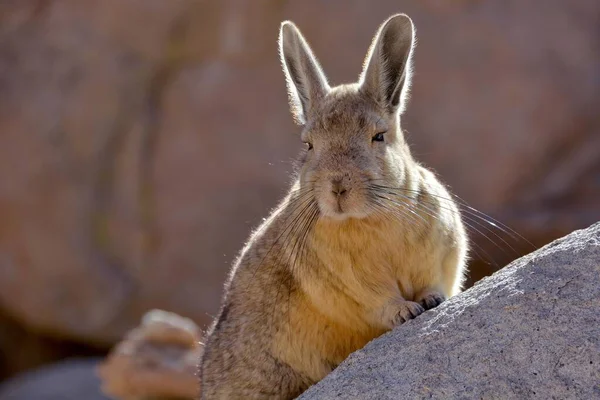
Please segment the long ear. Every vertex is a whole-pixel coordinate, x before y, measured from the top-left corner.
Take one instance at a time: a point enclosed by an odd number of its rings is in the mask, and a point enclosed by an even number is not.
[[[330,89],[327,79],[304,37],[292,22],[284,21],[281,26],[279,40],[280,55],[286,80],[291,111],[296,122],[301,125],[306,123],[317,104],[322,100]]]
[[[361,89],[391,113],[400,112],[404,110],[408,90],[410,85],[411,65],[411,58],[414,41],[414,27],[411,19],[406,14],[397,14],[386,20],[375,35],[364,63],[363,71],[360,78]]]

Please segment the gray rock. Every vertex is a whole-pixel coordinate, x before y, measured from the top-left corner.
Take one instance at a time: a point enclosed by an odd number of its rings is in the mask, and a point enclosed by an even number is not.
[[[518,260],[438,307],[380,337],[352,355],[326,378],[303,394],[300,399],[585,399],[600,399],[600,222],[587,229],[576,231]]]
[[[94,371],[99,361],[95,359],[74,359],[53,364],[19,375],[0,386],[0,400],[110,400],[100,393],[100,382]]]

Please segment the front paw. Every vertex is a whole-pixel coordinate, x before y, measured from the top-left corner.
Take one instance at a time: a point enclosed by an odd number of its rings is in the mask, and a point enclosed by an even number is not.
[[[394,326],[402,324],[406,322],[411,319],[413,319],[425,311],[422,305],[418,303],[410,301],[404,301],[399,304],[399,309],[394,318],[393,323]]]
[[[426,310],[429,310],[436,307],[446,300],[446,298],[441,294],[436,292],[432,292],[425,295],[421,298],[418,301],[421,306]]]

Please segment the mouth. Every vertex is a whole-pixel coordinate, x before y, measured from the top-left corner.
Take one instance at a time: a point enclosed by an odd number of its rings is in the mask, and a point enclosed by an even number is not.
[[[337,209],[335,210],[336,214],[343,214],[344,212],[342,208],[341,201],[341,200],[339,197],[337,200]]]
[[[344,213],[341,209],[336,211],[325,214],[323,214],[324,217],[339,221],[342,221],[347,219],[350,218],[349,213]]]
[[[370,214],[364,210],[364,207],[360,207],[353,202],[343,201],[337,199],[328,201],[319,201],[318,203],[322,218],[323,217],[338,221],[343,221],[351,218],[360,219],[365,218]]]
[[[340,221],[346,220],[352,218],[357,219],[361,219],[369,216],[372,207],[368,206],[368,193],[359,185],[343,178],[337,178],[335,179],[330,179],[324,182],[319,182],[315,191],[315,197],[322,217],[333,220]]]

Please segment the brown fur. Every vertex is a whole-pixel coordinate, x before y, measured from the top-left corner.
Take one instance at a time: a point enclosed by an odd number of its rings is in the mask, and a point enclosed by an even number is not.
[[[400,120],[410,80],[410,59],[414,42],[413,22],[404,15],[396,15],[385,21],[375,37],[358,83],[331,88],[306,42],[295,26],[287,21],[281,27],[280,46],[294,117],[303,126],[302,140],[308,144],[302,155],[298,173],[289,193],[269,217],[251,236],[236,262],[227,285],[220,314],[208,334],[200,370],[202,399],[292,399],[325,376],[352,352],[364,346],[367,342],[460,291],[463,279],[467,249],[467,239],[458,209],[446,189],[433,174],[414,160],[403,137]],[[383,140],[375,140],[383,132]]]

